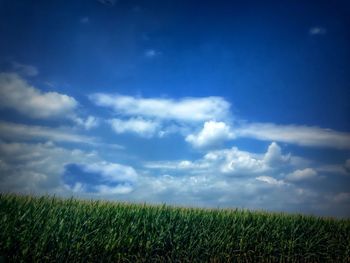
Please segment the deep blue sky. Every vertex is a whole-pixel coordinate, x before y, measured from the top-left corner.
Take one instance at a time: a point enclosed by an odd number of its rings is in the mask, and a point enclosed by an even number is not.
[[[349,119],[350,57],[350,3],[346,1],[137,1],[115,0],[53,1],[20,1],[0,0],[0,77],[1,98],[0,117],[1,167],[13,176],[1,179],[1,190],[43,192],[138,201],[176,203],[182,205],[244,207],[332,215],[350,215],[343,208],[350,208],[350,123]],[[34,153],[17,161],[12,155],[26,152]],[[54,166],[51,170],[38,165],[42,162]],[[21,171],[20,166],[29,169],[27,177]],[[202,102],[205,108],[196,108]]]

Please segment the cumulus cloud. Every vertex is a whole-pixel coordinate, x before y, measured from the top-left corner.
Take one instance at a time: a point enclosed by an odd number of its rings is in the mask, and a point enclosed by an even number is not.
[[[274,169],[279,168],[281,163],[287,164],[289,157],[285,155],[282,155],[281,151],[278,145],[273,141],[268,148],[267,152],[264,155],[252,153],[240,150],[236,147],[232,147],[231,149],[214,151],[210,152],[205,155],[204,159],[209,160],[216,161],[214,162],[221,161],[220,170],[225,173],[232,174],[251,174],[262,173]]]
[[[136,116],[166,120],[172,120],[188,122],[198,122],[210,120],[221,120],[229,116],[230,105],[227,101],[220,97],[189,98],[185,98],[176,100],[172,99],[156,98],[144,98],[120,95],[116,95],[101,93],[97,93],[90,96],[90,98],[96,105],[111,108],[118,114],[130,116]]]
[[[108,121],[112,128],[117,134],[126,133],[134,133],[143,137],[150,137],[154,136],[159,129],[160,128],[160,124],[156,121],[146,120],[142,118],[131,118],[127,120],[124,120],[115,118]]]
[[[186,141],[193,145],[194,147],[199,148],[212,146],[216,146],[220,145],[223,141],[231,139],[233,139],[235,136],[228,125],[223,122],[208,121],[204,123],[204,127],[203,128],[199,133],[195,134],[191,134],[186,137]]]
[[[299,184],[299,182],[311,180],[320,177],[314,168],[304,168],[305,162],[292,162],[295,157],[290,154],[284,154],[278,143],[271,143],[265,153],[253,153],[240,150],[236,147],[229,149],[210,151],[201,158],[193,161],[187,160],[148,162],[144,164],[144,169],[152,169],[146,175],[140,178],[139,185],[134,192],[138,200],[146,199],[155,202],[162,200],[172,203],[179,204],[211,206],[221,206],[270,209],[282,211],[292,211],[321,214],[329,214],[329,208],[335,200],[334,195],[340,200],[347,200],[348,195],[343,193],[344,189],[334,189],[334,185],[322,190],[313,184]],[[349,208],[349,204],[345,204],[345,206],[332,211],[333,215],[349,215],[344,208]],[[327,199],[328,194],[333,198]]]
[[[67,95],[54,92],[43,92],[31,86],[23,79],[18,75],[14,73],[0,73],[0,107],[13,109],[23,114],[33,118],[40,118],[42,119],[56,117],[63,117],[71,114],[78,104],[75,99]]]
[[[67,128],[51,128],[43,126],[32,125],[28,125],[5,122],[0,121],[0,138],[4,139],[8,139],[17,141],[28,140],[47,140],[61,142],[84,143],[90,143],[92,144],[96,141],[95,138],[78,134]]]
[[[220,171],[227,174],[237,175],[248,174],[252,174],[262,172],[267,170],[268,166],[264,163],[263,159],[254,154],[244,151],[239,150],[236,146],[228,150],[212,151],[205,155],[205,159],[216,162],[220,161]]]
[[[258,140],[275,141],[290,143],[303,146],[326,147],[342,149],[350,149],[350,133],[334,131],[334,130],[315,127],[292,125],[278,125],[270,123],[253,123],[249,124],[244,124],[234,130],[237,137],[244,137],[258,139]]]
[[[12,64],[13,69],[20,74],[26,76],[30,77],[37,76],[39,73],[38,69],[35,67],[31,65],[27,65],[19,63],[15,61],[13,61]]]
[[[289,155],[282,155],[282,152],[280,147],[276,142],[272,142],[269,146],[267,151],[264,157],[264,162],[269,165],[272,166],[277,165],[284,164],[290,161],[291,157],[289,153]]]
[[[200,159],[193,161],[186,160],[176,161],[150,162],[145,164],[145,168],[167,170],[185,170],[189,173],[194,174],[206,174],[211,173],[227,175],[227,176],[234,175],[242,176],[243,175],[254,175],[268,171],[271,171],[275,169],[279,169],[281,163],[288,164],[290,155],[283,155],[280,151],[271,153],[273,148],[280,148],[274,141],[268,148],[267,152],[264,154],[258,154],[240,150],[236,146],[229,149],[213,150],[208,152]],[[270,161],[272,157],[273,162]]]
[[[297,182],[314,179],[315,178],[317,177],[317,173],[314,169],[310,168],[306,168],[304,169],[299,169],[287,175],[286,179],[289,181],[293,182]]]

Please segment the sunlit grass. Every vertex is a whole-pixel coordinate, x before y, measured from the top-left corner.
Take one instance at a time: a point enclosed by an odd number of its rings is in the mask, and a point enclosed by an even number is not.
[[[25,261],[30,262],[104,262],[108,261],[119,262],[138,262],[142,261],[153,262],[195,262],[199,261],[210,262],[334,262],[350,262],[350,220],[340,220],[299,215],[290,215],[274,213],[233,210],[178,208],[167,206],[155,206],[96,201],[86,201],[45,197],[38,198],[29,196],[5,195],[0,193],[0,256],[11,262]]]

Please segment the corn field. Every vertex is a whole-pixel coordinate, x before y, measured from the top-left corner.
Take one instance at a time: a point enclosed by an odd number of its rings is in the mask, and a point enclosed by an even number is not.
[[[280,213],[254,212],[243,210],[179,208],[164,205],[156,206],[99,201],[88,201],[50,197],[38,197],[0,194],[0,261],[9,262],[350,262],[350,220],[345,220],[297,215],[289,215]]]

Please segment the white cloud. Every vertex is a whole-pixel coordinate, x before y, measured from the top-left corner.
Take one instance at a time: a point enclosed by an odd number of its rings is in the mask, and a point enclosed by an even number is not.
[[[192,170],[194,173],[203,171],[204,170],[210,168],[211,164],[200,161],[194,162],[187,160],[182,160],[178,161],[166,161],[146,162],[143,167],[150,169],[171,170],[179,170],[177,171],[184,170]]]
[[[91,172],[100,174],[109,182],[119,182],[121,181],[126,182],[124,181],[131,182],[136,182],[138,176],[136,172],[132,167],[119,164],[115,163],[111,163],[103,161],[99,162],[97,162],[90,164],[86,164],[82,166],[83,170],[87,172]]]
[[[281,164],[288,164],[290,157],[289,155],[282,155],[280,148],[274,141],[269,146],[267,151],[264,155],[251,153],[249,152],[239,150],[237,147],[232,147],[231,149],[225,150],[211,151],[205,155],[204,159],[218,163],[219,162],[220,169],[223,173],[234,174],[250,174],[263,173],[272,169],[280,168]]]
[[[318,27],[314,27],[310,28],[309,33],[311,35],[323,35],[327,33],[327,30],[323,27],[322,27],[316,26]]]
[[[285,184],[283,180],[278,180],[270,176],[260,176],[256,177],[256,180],[272,185],[278,185],[276,186],[283,185]]]
[[[4,143],[0,141],[0,172],[2,176],[0,182],[0,191],[6,191],[36,194],[54,194],[68,196],[74,195],[89,198],[100,198],[140,202],[163,203],[194,206],[217,207],[243,207],[251,209],[259,209],[281,211],[303,212],[330,215],[327,206],[331,206],[335,202],[345,204],[341,207],[334,206],[333,215],[349,215],[348,211],[349,195],[347,191],[332,193],[329,199],[323,198],[323,194],[291,184],[277,178],[275,173],[269,169],[269,176],[259,173],[252,176],[231,176],[220,172],[213,162],[213,169],[206,167],[200,167],[202,163],[186,160],[178,161],[177,166],[183,168],[180,174],[173,175],[172,172],[158,174],[155,169],[150,173],[146,170],[136,172],[132,167],[101,160],[95,152],[85,152],[78,149],[66,149],[56,146],[52,143],[39,144],[19,143]],[[77,164],[88,172],[86,176],[97,174],[103,178],[102,183],[95,184],[93,193],[88,191],[89,186],[82,176],[82,182],[78,181],[70,187],[65,186],[62,177],[66,165],[72,163]],[[250,153],[251,157],[263,161],[266,154],[258,155]],[[190,170],[202,169],[203,173],[196,174]],[[212,155],[212,162],[218,160]],[[216,150],[216,155],[220,154]]]
[[[27,65],[23,64],[13,61],[12,64],[13,69],[20,74],[26,76],[30,77],[37,76],[39,73],[38,69],[35,67],[31,65]]]
[[[203,129],[197,134],[191,134],[186,137],[186,141],[193,145],[194,147],[199,148],[212,146],[219,145],[224,141],[226,140],[233,139],[235,136],[228,125],[223,122],[208,121],[204,123],[204,125]]]
[[[97,187],[96,185],[96,190],[101,194],[112,195],[110,194],[116,195],[114,194],[121,195],[128,194],[132,192],[134,188],[130,185],[119,185],[111,187],[112,186],[104,185],[98,185]]]
[[[0,73],[0,107],[13,109],[25,115],[35,118],[43,118],[41,119],[56,117],[64,117],[72,113],[78,104],[76,100],[69,96],[55,92],[43,92],[31,86],[23,79],[18,75],[14,73]]]
[[[229,115],[229,111],[230,105],[227,101],[220,97],[189,98],[185,98],[176,100],[172,99],[156,98],[143,98],[120,95],[116,95],[101,93],[90,95],[90,99],[97,105],[111,108],[118,114],[130,116],[137,116],[167,120],[173,120],[189,122],[198,122],[210,120],[221,120],[227,118]]]
[[[146,168],[153,169],[168,170],[172,170],[177,171],[186,170],[190,174],[206,174],[210,173],[221,174],[242,174],[244,171],[246,175],[247,174],[255,172],[260,171],[263,165],[263,161],[253,157],[253,154],[238,150],[235,146],[231,149],[220,150],[212,151],[208,152],[203,158],[193,161],[186,160],[174,161],[146,162],[144,166]]]
[[[267,151],[264,157],[264,162],[269,165],[272,166],[276,165],[283,164],[290,161],[291,158],[290,155],[282,155],[282,152],[280,147],[276,142],[272,142],[269,146]]]
[[[159,129],[160,127],[158,122],[144,119],[139,117],[140,118],[133,118],[126,120],[119,119],[115,118],[108,121],[114,131],[118,134],[131,132],[139,135],[145,137],[150,137],[154,136]]]
[[[79,168],[84,174],[84,179],[75,176],[76,171],[65,176],[69,183],[64,185],[66,188],[78,193],[90,192],[91,193],[97,193],[102,195],[121,194],[127,194],[133,191],[134,185],[137,181],[138,177],[137,173],[132,167],[116,163],[112,163],[104,161],[99,161],[90,163],[76,164]]]
[[[303,169],[299,169],[287,175],[286,179],[289,181],[294,182],[298,182],[302,181],[309,180],[313,179],[317,177],[317,173],[314,169],[310,168],[307,168]]]
[[[93,116],[89,116],[85,119],[78,117],[74,116],[73,118],[72,116],[73,121],[77,123],[79,125],[83,127],[87,130],[89,130],[98,126],[99,124],[99,119]]]
[[[276,141],[296,144],[298,145],[305,146],[326,147],[344,149],[350,149],[350,133],[334,131],[334,130],[315,127],[292,125],[278,125],[270,123],[254,123],[250,124],[244,124],[234,130],[237,137],[245,137],[269,141]]]
[[[192,206],[217,207],[242,207],[250,209],[259,209],[279,211],[290,211],[299,212],[303,211],[308,213],[315,211],[319,214],[323,212],[314,208],[320,200],[318,195],[316,195],[311,192],[283,182],[266,177],[260,177],[259,180],[254,177],[225,177],[219,176],[215,173],[194,175],[188,175],[186,170],[182,176],[169,174],[161,174],[158,176],[143,176],[140,180],[138,185],[130,196],[131,200],[140,201],[148,200],[149,202],[153,202]]]
[[[241,121],[236,121],[234,128],[227,124],[231,119],[230,108],[230,103],[221,97],[187,98],[177,99],[151,98],[147,98],[119,95],[114,95],[102,93],[97,93],[89,96],[96,105],[111,108],[119,115],[124,117],[141,118],[155,120],[163,125],[163,130],[159,131],[160,136],[175,132],[179,132],[185,137],[186,141],[190,143],[197,148],[213,146],[225,141],[237,138],[251,138],[259,140],[283,142],[302,146],[323,147],[342,149],[350,149],[350,133],[346,132],[341,132],[329,129],[302,125],[280,125],[272,123],[248,123]],[[187,128],[175,129],[168,129],[169,121],[175,121],[175,124],[187,125]],[[204,127],[197,133],[193,133],[199,124],[204,122]]]
[[[224,150],[209,152],[205,157],[205,159],[210,160],[221,160],[220,168],[221,172],[228,174],[240,175],[245,174],[249,174],[260,173],[265,171],[269,169],[268,165],[264,162],[263,158],[251,153],[239,150],[236,146],[229,150]]]
[[[240,175],[248,176],[266,172],[280,169],[282,164],[289,165],[290,155],[282,155],[281,151],[279,151],[273,155],[273,163],[271,160],[271,153],[273,148],[280,148],[276,143],[272,143],[265,154],[257,154],[239,150],[236,146],[230,149],[214,150],[205,154],[203,158],[193,161],[186,160],[176,161],[148,162],[143,166],[150,169],[171,170],[178,170],[176,171],[186,170],[190,174],[219,174],[227,176],[235,175],[242,176]]]
[[[41,126],[30,125],[18,124],[6,122],[0,122],[0,138],[14,140],[36,140],[40,139],[43,140],[47,140],[61,142],[88,143],[94,144],[95,140],[94,138],[74,133],[72,130],[63,128],[52,128]]]
[[[344,149],[350,149],[350,133],[336,131],[329,129],[324,129],[317,127],[290,125],[278,125],[270,123],[261,123],[241,124],[234,128],[231,127],[223,122],[206,121],[203,128],[199,133],[187,135],[186,141],[190,143],[195,147],[199,148],[213,145],[217,145],[226,140],[230,140],[243,137],[252,138],[260,140],[273,141],[277,141],[295,144],[303,146],[326,147]],[[271,162],[280,158],[280,149],[276,144],[272,144],[268,154],[266,157]],[[288,159],[288,156],[283,157]]]

